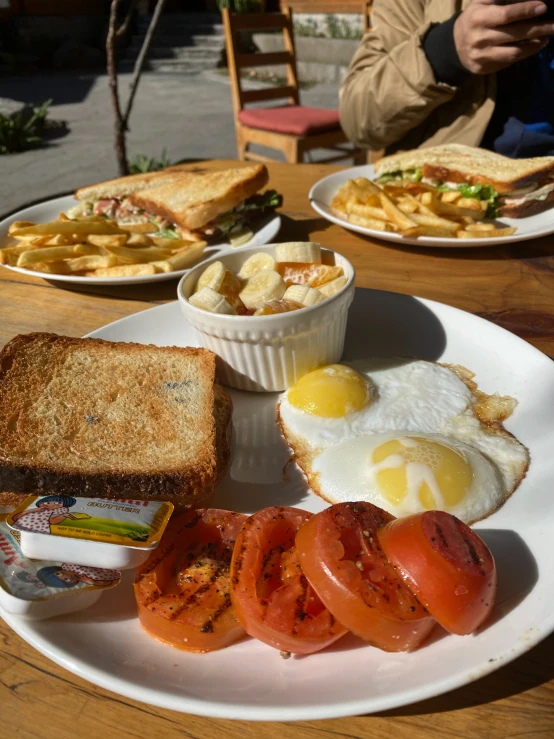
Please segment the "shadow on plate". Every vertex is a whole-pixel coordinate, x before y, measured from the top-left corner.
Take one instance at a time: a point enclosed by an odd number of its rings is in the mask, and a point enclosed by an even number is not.
[[[343,359],[349,361],[374,357],[414,357],[430,360],[438,360],[442,355],[446,347],[446,333],[441,323],[434,313],[414,297],[401,294],[376,290],[357,288],[350,310]]]
[[[278,238],[279,242],[296,241],[311,241],[313,232],[322,232],[334,225],[322,217],[310,218],[305,218],[305,213],[298,213],[290,210],[277,211],[281,217],[281,227]],[[299,221],[294,219],[300,217]]]
[[[482,631],[485,631],[512,611],[532,591],[538,580],[538,570],[536,560],[524,540],[514,530],[494,529],[478,529],[477,532],[490,549],[496,562],[498,583],[494,611]]]
[[[442,695],[404,707],[372,714],[373,717],[413,716],[453,711],[486,704],[511,697],[545,684],[554,679],[554,635],[552,635],[528,652],[504,667],[468,685]]]

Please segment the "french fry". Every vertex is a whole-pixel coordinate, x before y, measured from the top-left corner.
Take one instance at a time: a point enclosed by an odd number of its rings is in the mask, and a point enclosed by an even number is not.
[[[82,237],[76,234],[69,234],[65,235],[61,234],[55,234],[57,235],[46,237],[40,237],[41,239],[40,243],[32,242],[37,245],[44,246],[64,246],[73,245],[82,241]]]
[[[462,239],[467,238],[486,238],[501,237],[513,235],[516,231],[516,228],[510,227],[506,227],[504,228],[495,228],[490,230],[479,232],[463,230],[457,232],[457,237]]]
[[[8,235],[12,236],[14,232],[27,227],[34,226],[35,224],[29,221],[14,221],[10,226],[8,230]]]
[[[458,207],[473,211],[477,211],[480,215],[481,211],[481,201],[474,198],[466,198],[462,197],[457,200],[456,204]],[[486,202],[485,205],[486,208]]]
[[[466,230],[469,231],[481,232],[486,231],[490,231],[495,229],[494,225],[490,223],[474,223],[466,225]]]
[[[3,264],[16,267],[19,256],[26,251],[34,250],[35,248],[31,243],[23,243],[13,247],[7,247],[0,249],[0,264]]]
[[[90,245],[105,247],[123,246],[128,241],[128,236],[125,232],[121,234],[110,235],[92,234],[87,235],[86,240]]]
[[[70,274],[70,271],[67,265],[66,261],[55,261],[46,263],[44,262],[39,262],[27,268],[34,271],[39,272],[50,274],[59,274],[63,275]]]
[[[61,212],[59,214],[59,220],[62,221],[67,221],[71,220],[65,213]]]
[[[380,199],[382,206],[390,220],[400,231],[410,228],[418,224],[408,216],[400,211],[391,199],[384,193],[380,195]]]
[[[149,236],[145,234],[135,233],[129,233],[127,241],[125,245],[131,247],[129,246],[145,247],[153,245],[154,242],[152,240]]]
[[[121,263],[127,263],[129,264],[162,260],[170,256],[169,250],[160,249],[154,246],[142,248],[138,247],[129,248],[122,246],[106,246],[105,249],[111,254],[119,258]]]
[[[442,193],[441,197],[441,201],[447,203],[453,203],[457,201],[461,197],[461,193],[457,190],[445,191],[447,192]]]
[[[203,255],[205,247],[205,242],[191,242],[191,246],[187,249],[184,249],[164,260],[157,261],[153,262],[154,266],[161,272],[167,272],[185,269],[197,262]]]
[[[71,273],[98,269],[112,267],[117,264],[117,258],[112,255],[107,255],[103,256],[97,255],[89,255],[87,256],[82,256],[65,260],[65,264]]]
[[[418,237],[422,236],[438,238],[452,238],[456,235],[452,231],[427,225],[419,225],[401,232],[402,236],[411,237]]]
[[[137,276],[152,275],[157,273],[157,270],[153,263],[144,263],[142,264],[135,264],[121,265],[110,267],[96,269],[90,276],[103,277],[122,277]]]
[[[194,242],[185,241],[181,239],[175,239],[159,237],[152,236],[151,240],[156,246],[173,251],[175,251],[187,244],[194,243]]]
[[[450,232],[451,235],[456,233],[459,229],[460,225],[458,222],[452,221],[436,216],[432,216],[425,214],[414,214],[411,215],[412,220],[417,224],[440,229]]]
[[[108,221],[101,222],[97,221],[90,222],[76,221],[55,221],[44,224],[39,224],[15,230],[11,235],[17,238],[19,236],[35,235],[39,236],[61,234],[77,234],[81,235],[96,234],[110,234],[123,233],[121,229],[113,225]]]
[[[40,249],[33,249],[25,251],[19,255],[17,262],[17,267],[27,267],[30,265],[40,262],[51,262],[73,257],[73,247],[69,246],[59,246],[57,247],[47,247]]]
[[[358,203],[353,203],[347,207],[349,207],[349,212],[361,216],[365,218],[374,219],[385,221],[389,220],[387,214],[384,209],[370,206],[362,205]]]
[[[76,244],[73,248],[74,255],[86,256],[95,255],[101,255],[105,256],[108,253],[104,247],[94,245],[87,243],[82,244]]]
[[[384,221],[362,217],[355,214],[348,215],[349,221],[353,224],[382,231],[398,231],[394,224]]]

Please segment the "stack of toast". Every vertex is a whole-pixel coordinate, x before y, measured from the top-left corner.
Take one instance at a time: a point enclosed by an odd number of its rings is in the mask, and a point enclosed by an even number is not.
[[[17,505],[25,495],[50,493],[77,496],[170,501],[179,508],[211,506],[216,487],[229,466],[232,401],[216,381],[215,355],[206,349],[156,346],[65,337],[45,332],[17,336],[0,352],[0,506]]]

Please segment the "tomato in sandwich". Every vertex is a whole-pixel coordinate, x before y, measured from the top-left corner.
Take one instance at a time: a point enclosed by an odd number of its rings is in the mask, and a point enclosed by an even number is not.
[[[379,544],[376,532],[385,524],[394,520],[393,516],[368,502],[335,504],[305,521],[295,538],[301,568],[324,604],[342,625],[364,640],[386,651],[407,651],[415,648],[426,638],[436,622],[404,582],[384,553]]]
[[[325,607],[301,570],[295,546],[295,538],[298,530],[311,517],[310,513],[290,507],[271,507],[259,511],[247,520],[237,538],[231,566],[231,597],[237,616],[248,634],[281,651],[302,654],[307,654],[323,649],[345,634],[346,630]]]
[[[398,569],[407,584],[417,597],[444,628],[453,633],[463,635],[473,632],[485,621],[493,608],[496,588],[496,570],[493,556],[481,538],[465,524],[450,514],[440,511],[427,511],[387,523],[378,533],[379,542],[388,558]]]
[[[171,520],[157,549],[153,551],[148,560],[137,569],[134,586],[140,622],[146,632],[160,641],[183,650],[205,652],[225,647],[244,636],[244,630],[236,617],[230,598],[230,564],[236,537],[246,519],[246,515],[222,510],[206,509],[189,511]]]

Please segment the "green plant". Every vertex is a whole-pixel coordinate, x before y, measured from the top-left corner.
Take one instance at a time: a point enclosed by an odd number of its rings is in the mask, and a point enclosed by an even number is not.
[[[327,14],[324,20],[324,27],[311,17],[303,21],[294,21],[294,28],[296,36],[339,39],[358,39],[362,38],[363,34],[361,27],[350,23],[347,19],[338,17],[332,14]]]
[[[21,112],[13,116],[5,116],[0,114],[0,154],[7,154],[21,152],[42,144],[43,139],[41,134],[48,112],[48,108],[52,101],[50,98],[39,106],[34,107],[32,115],[26,120],[25,114]]]
[[[133,158],[128,160],[128,166],[129,174],[138,174],[148,172],[161,170],[169,166],[170,162],[167,155],[167,150],[164,148],[159,159],[153,158],[140,153]]]
[[[305,21],[294,21],[294,31],[296,35],[306,37],[322,37],[325,35],[320,31],[319,31],[317,22],[313,18],[309,18]]]
[[[362,30],[352,25],[345,18],[338,18],[334,15],[326,15],[325,22],[327,29],[327,36],[336,39],[360,39],[363,34]]]

